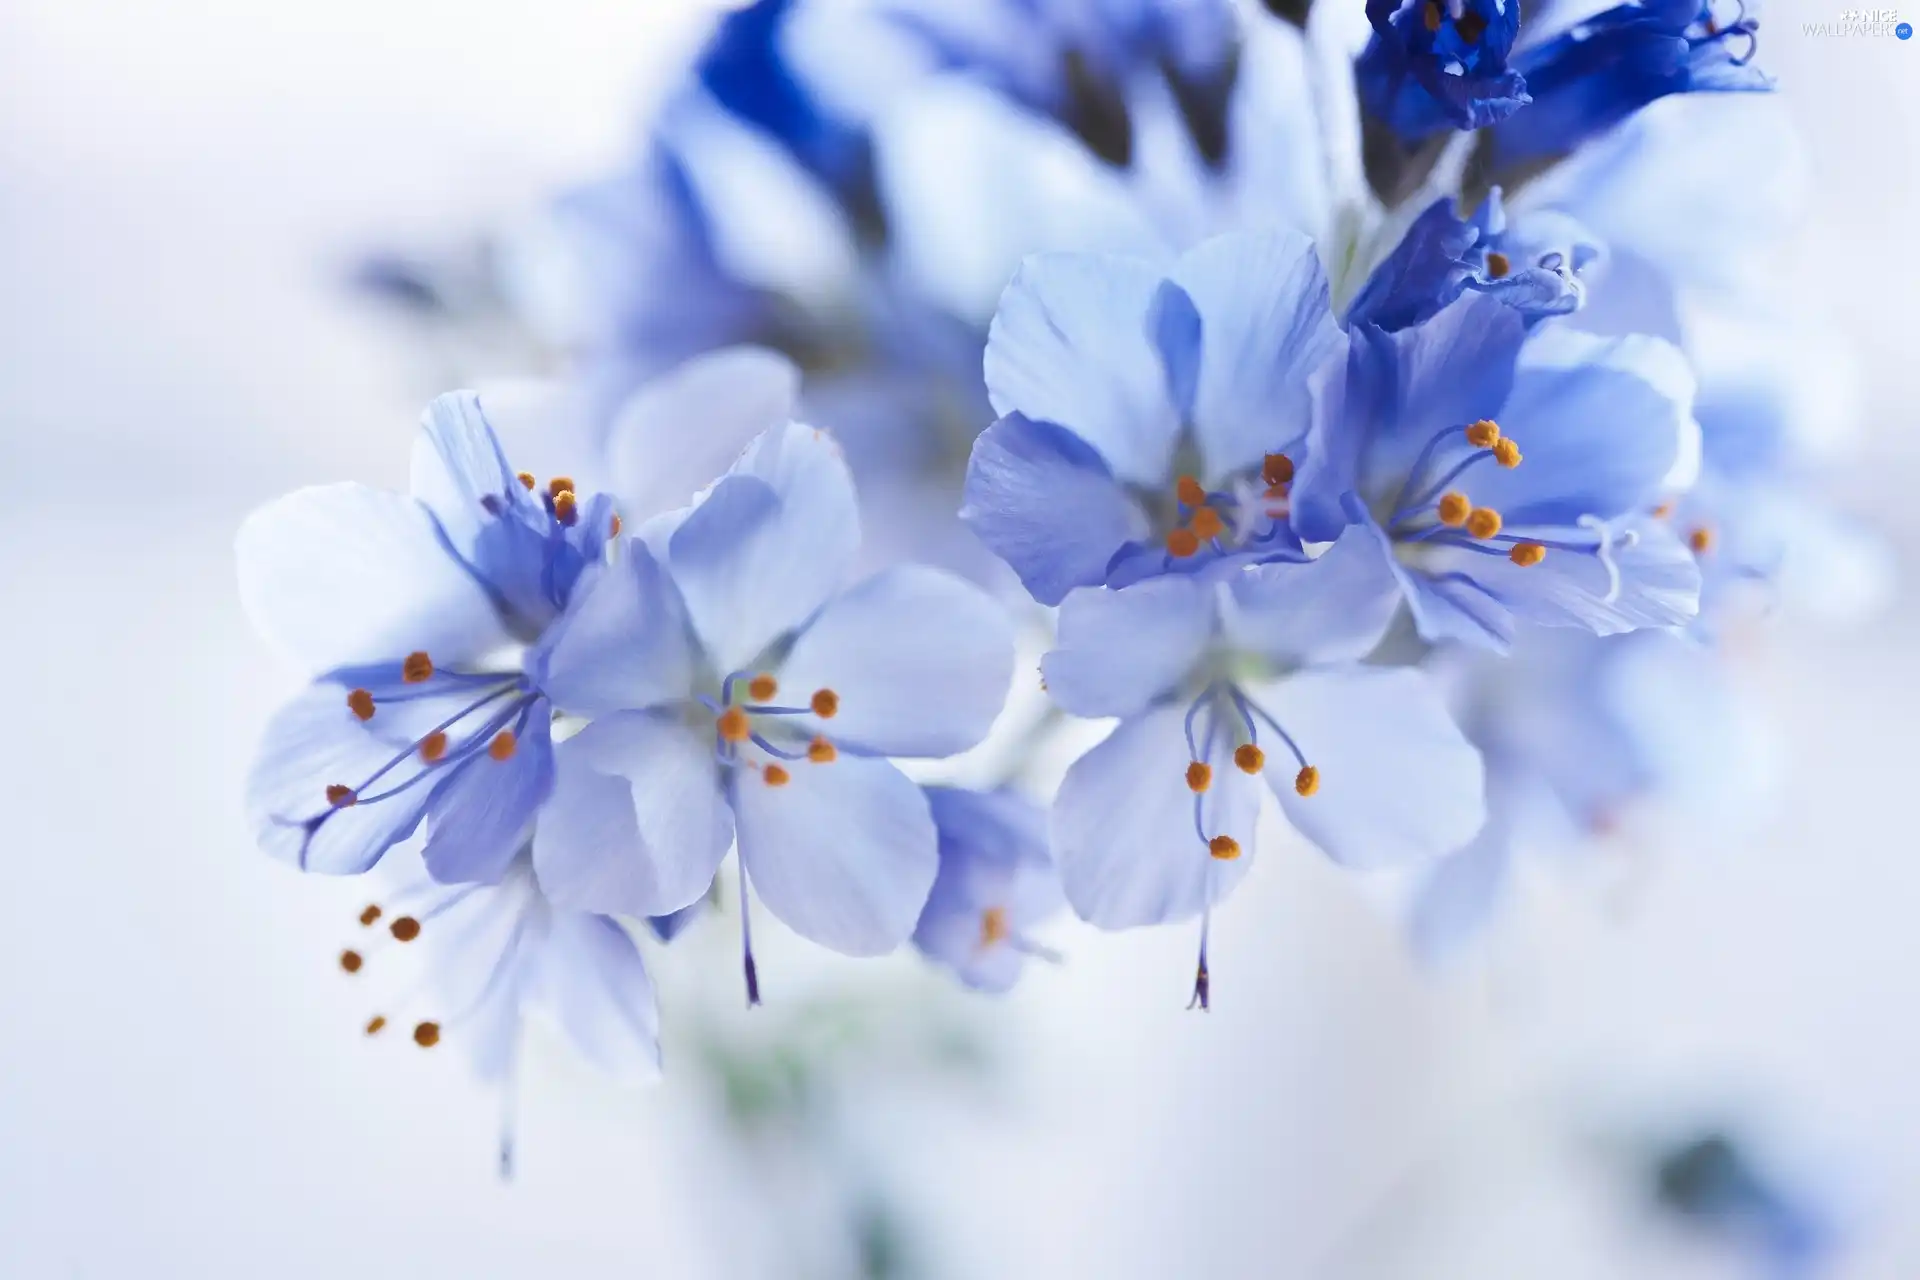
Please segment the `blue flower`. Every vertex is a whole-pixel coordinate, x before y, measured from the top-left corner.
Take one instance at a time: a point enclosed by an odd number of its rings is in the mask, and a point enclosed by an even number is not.
[[[249,782],[249,811],[262,847],[308,871],[361,872],[426,822],[426,867],[442,881],[494,881],[504,874],[555,782],[550,731],[554,711],[573,709],[566,691],[586,676],[549,645],[605,582],[600,563],[618,522],[609,497],[578,495],[564,476],[542,484],[509,468],[474,393],[443,395],[429,408],[414,455],[411,497],[345,484],[303,489],[252,513],[237,537],[242,600],[259,630],[317,675],[314,685],[272,720]]]
[[[1309,240],[1292,232],[1223,236],[1191,250],[1166,273],[1140,260],[1114,255],[1040,255],[1027,260],[1008,288],[991,328],[985,374],[994,409],[1004,415],[975,442],[961,515],[983,542],[1010,565],[1037,600],[1054,605],[1076,586],[1127,584],[1163,574],[1212,573],[1298,551],[1285,520],[1284,493],[1307,420],[1309,378],[1344,345],[1329,308],[1327,284]]]
[[[1741,0],[1737,16],[1724,23],[1716,19],[1713,0],[1631,0],[1584,20],[1553,38],[1529,48],[1515,60],[1534,99],[1531,106],[1496,125],[1492,135],[1494,164],[1502,168],[1560,156],[1662,97],[1681,93],[1766,90],[1772,82],[1752,64],[1758,23]]]
[[[1508,221],[1499,187],[1491,191],[1471,221],[1459,220],[1448,197],[1437,200],[1414,221],[1392,253],[1378,265],[1348,309],[1347,325],[1369,324],[1390,333],[1428,320],[1468,291],[1494,294],[1531,322],[1577,310],[1586,298],[1581,273],[1602,256],[1599,244],[1571,217],[1550,211],[1537,212],[1516,225]]]
[[[914,934],[914,944],[923,954],[952,970],[965,985],[981,991],[1003,992],[1015,985],[1028,957],[1055,958],[1053,953],[1033,940],[1030,931],[1064,904],[1059,878],[1048,850],[1045,810],[1011,791],[979,792],[931,786],[925,792],[939,837],[939,872]]]
[[[1355,67],[1357,87],[1364,108],[1404,141],[1412,143],[1447,129],[1479,129],[1510,117],[1529,102],[1529,81],[1506,64],[1521,22],[1519,0],[1367,0],[1367,15],[1375,32]]]
[[[1004,616],[977,588],[931,569],[900,566],[839,590],[861,539],[853,487],[837,448],[825,434],[791,424],[760,437],[693,507],[649,522],[609,575],[619,583],[570,617],[548,646],[552,666],[581,673],[566,688],[591,722],[559,746],[555,795],[534,837],[535,872],[554,901],[578,909],[658,916],[686,907],[707,891],[729,846],[737,843],[743,875],[774,914],[803,936],[850,955],[883,954],[910,936],[937,872],[937,840],[926,799],[885,756],[941,757],[966,749],[987,734],[1011,679],[1012,639]]]
[[[1293,826],[1335,861],[1361,868],[1396,865],[1437,857],[1466,843],[1483,821],[1481,760],[1453,722],[1434,686],[1419,671],[1359,664],[1381,641],[1397,609],[1389,568],[1373,552],[1363,530],[1350,530],[1316,560],[1257,564],[1215,580],[1183,575],[1157,578],[1120,590],[1085,588],[1070,594],[1060,612],[1058,645],[1042,662],[1051,700],[1073,715],[1120,718],[1114,732],[1072,766],[1059,789],[1050,825],[1067,898],[1083,919],[1113,930],[1204,917],[1196,1000],[1209,998],[1205,919],[1248,870],[1263,779]]]
[[[1529,336],[1522,316],[1495,297],[1471,293],[1423,324],[1392,334],[1356,329],[1345,377],[1329,380],[1315,408],[1314,430],[1294,494],[1294,526],[1308,542],[1328,540],[1351,522],[1364,529],[1393,573],[1423,637],[1505,649],[1518,621],[1585,628],[1599,634],[1685,623],[1696,611],[1700,577],[1687,547],[1650,513],[1662,496],[1698,465],[1698,428],[1691,415],[1692,378],[1678,352],[1660,340],[1636,337],[1609,339],[1547,326]]]
[[[399,1001],[375,1006],[363,1029],[368,1037],[408,1036],[423,1049],[447,1043],[465,1052],[480,1078],[513,1089],[523,1021],[529,1012],[545,1013],[582,1055],[601,1069],[627,1079],[650,1080],[660,1072],[659,1020],[653,987],[633,938],[611,917],[558,909],[540,893],[524,846],[496,884],[440,885],[416,865],[392,895],[360,912],[361,928],[375,939],[342,952],[341,968]],[[395,940],[422,956],[425,981],[383,982],[383,971],[400,958],[391,949]],[[504,1111],[499,1157],[502,1177],[511,1177],[514,1140],[510,1100]],[[414,967],[406,964],[401,975],[413,979]]]

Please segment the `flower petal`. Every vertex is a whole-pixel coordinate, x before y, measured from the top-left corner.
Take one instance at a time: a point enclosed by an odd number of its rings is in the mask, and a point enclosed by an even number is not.
[[[1416,890],[1411,906],[1410,924],[1411,940],[1416,952],[1428,963],[1441,963],[1456,953],[1470,938],[1485,927],[1508,885],[1512,856],[1510,834],[1496,809],[1478,836],[1428,869]]]
[[[621,406],[609,432],[606,447],[613,490],[628,518],[635,523],[683,505],[730,467],[754,439],[791,421],[799,393],[799,371],[785,356],[764,348],[741,345],[698,356],[647,383]]]
[[[997,421],[976,439],[969,463],[960,517],[983,543],[1013,569],[1029,592],[1042,604],[1056,605],[1075,587],[1102,584],[1109,562],[1128,542],[1147,536],[1146,518],[1096,450],[1065,428],[1014,413]]]
[[[1516,617],[1540,625],[1581,627],[1604,636],[1646,627],[1678,626],[1692,619],[1699,609],[1700,573],[1696,559],[1665,522],[1644,517],[1614,533],[1608,554],[1614,574],[1598,554],[1551,549],[1539,564],[1523,568],[1502,557],[1477,556],[1464,551],[1453,553],[1444,563],[1474,577]]]
[[[654,989],[633,939],[619,923],[602,915],[555,910],[539,954],[538,989],[576,1049],[602,1069],[629,1079],[657,1078],[660,1068],[659,1021]]]
[[[1232,767],[1216,768],[1203,805],[1202,835],[1194,829],[1195,796],[1184,778],[1189,759],[1183,731],[1184,708],[1168,705],[1125,720],[1069,769],[1060,787],[1051,818],[1052,841],[1068,901],[1082,918],[1107,930],[1166,923],[1197,915],[1212,901],[1222,900],[1245,874],[1252,859],[1259,794],[1257,781]],[[1207,839],[1230,834],[1242,850],[1237,858],[1222,861],[1211,856]]]
[[[1194,577],[1181,575],[1148,579],[1119,591],[1094,587],[1069,594],[1059,614],[1057,646],[1042,659],[1042,671],[1049,696],[1056,705],[1073,714],[1092,718],[1133,715],[1184,679],[1197,663],[1213,631],[1215,587]]]
[[[1479,831],[1485,817],[1482,760],[1452,719],[1436,686],[1424,673],[1412,669],[1351,666],[1307,671],[1247,693],[1283,727],[1318,774],[1318,790],[1305,797],[1296,792],[1297,761],[1277,744],[1266,744],[1266,776],[1293,825],[1337,863],[1359,868],[1384,867],[1438,857],[1461,847]]]
[[[241,600],[251,622],[270,642],[310,672],[397,658],[419,649],[450,663],[476,656],[509,641],[489,595],[440,541],[431,515],[416,501],[353,483],[302,489],[255,510],[240,527],[236,545]]]
[[[647,916],[664,915],[694,903],[706,892],[733,838],[732,818],[720,789],[712,733],[663,714],[623,713],[598,718],[557,749],[558,776],[551,801],[534,837],[534,868],[543,891],[556,903],[574,909]]]
[[[759,774],[741,769],[732,786],[739,850],[753,888],[772,913],[800,935],[848,956],[887,954],[910,936],[938,871],[937,838],[926,801],[916,786],[888,762],[844,755],[830,764],[796,764],[785,785],[770,785]]]
[[[1530,340],[1522,354],[1510,396],[1499,415],[1500,429],[1518,443],[1524,459],[1512,470],[1482,463],[1461,478],[1475,504],[1498,510],[1509,524],[1573,525],[1582,516],[1609,519],[1654,505],[1671,485],[1676,463],[1686,454],[1699,457],[1699,428],[1692,415],[1694,380],[1679,349],[1659,339],[1637,334],[1610,338],[1548,326]]]
[[[1316,559],[1303,563],[1275,562],[1250,567],[1231,577],[1222,619],[1224,635],[1231,646],[1282,662],[1303,664],[1359,660],[1374,649],[1384,637],[1400,605],[1403,590],[1393,568],[1391,553],[1377,530],[1369,523],[1351,526]]]
[[[985,357],[985,375],[994,411],[1062,425],[1095,448],[1122,480],[1152,485],[1163,480],[1182,422],[1170,396],[1165,369],[1147,323],[1148,312],[1162,281],[1161,273],[1145,261],[1120,255],[1038,254],[1026,259],[1005,291],[991,326]]]
[[[621,545],[613,562],[594,567],[572,594],[567,611],[547,631],[526,662],[530,678],[562,710],[589,716],[645,707],[686,695],[693,684],[693,653],[685,607],[676,588],[644,543],[634,538]]]
[[[802,623],[830,597],[849,568],[860,544],[860,526],[851,476],[829,435],[791,423],[757,439],[727,475],[675,529],[668,542],[668,565],[708,653],[722,670],[735,670]]]
[[[1183,255],[1171,276],[1191,299],[1201,319],[1200,369],[1190,417],[1211,478],[1220,479],[1235,471],[1259,465],[1265,454],[1297,450],[1309,426],[1309,377],[1345,348],[1342,332],[1332,314],[1326,280],[1311,239],[1293,230],[1229,234],[1211,239]]]
[[[830,602],[797,638],[778,675],[786,694],[775,701],[803,703],[818,689],[838,693],[839,707],[833,718],[800,717],[802,726],[857,750],[886,755],[940,757],[964,751],[984,738],[1001,710],[1011,684],[1014,648],[1010,625],[1000,607],[980,589],[940,570],[911,565],[884,570]]]
[[[499,761],[484,749],[458,765],[453,773],[435,787],[427,818],[428,837],[422,854],[430,875],[440,883],[497,882],[527,842],[537,813],[554,788],[554,768],[550,708],[544,701],[534,701],[515,727],[517,738],[511,756]]]

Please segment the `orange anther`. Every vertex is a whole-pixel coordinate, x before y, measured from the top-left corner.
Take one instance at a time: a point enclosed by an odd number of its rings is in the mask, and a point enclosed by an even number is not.
[[[1700,526],[1691,530],[1688,536],[1688,545],[1697,554],[1704,554],[1712,548],[1714,540],[1712,530],[1704,526]]]
[[[1498,280],[1504,278],[1509,274],[1511,268],[1509,258],[1504,254],[1497,251],[1489,251],[1486,256],[1486,269],[1489,279]]]
[[[786,785],[791,779],[790,773],[784,766],[774,763],[769,763],[763,771],[763,777],[766,784],[771,787],[780,787]]]
[[[424,651],[415,651],[407,656],[402,665],[402,678],[405,683],[422,683],[430,679],[434,672],[434,666],[428,654]]]
[[[1479,539],[1488,539],[1498,534],[1502,526],[1502,520],[1499,512],[1490,508],[1474,508],[1467,517],[1466,530],[1473,537]]]
[[[1258,774],[1264,766],[1264,752],[1256,745],[1249,743],[1237,747],[1234,754],[1235,765],[1243,772],[1250,775]]]
[[[1175,490],[1178,501],[1189,507],[1196,508],[1204,505],[1207,501],[1207,491],[1196,478],[1190,475],[1181,475],[1176,482]]]
[[[430,1021],[422,1021],[415,1026],[413,1033],[413,1038],[416,1044],[424,1048],[430,1048],[437,1044],[440,1038],[440,1028],[437,1023]]]
[[[1509,552],[1509,558],[1515,564],[1522,567],[1532,567],[1542,562],[1547,551],[1543,545],[1533,542],[1522,542],[1514,545]]]
[[[389,926],[390,933],[397,940],[403,943],[410,942],[419,936],[421,929],[420,921],[411,916],[402,916],[395,919]]]
[[[1230,861],[1238,858],[1241,853],[1241,848],[1235,839],[1227,835],[1218,835],[1209,840],[1209,852],[1213,858],[1223,861]]]
[[[330,805],[339,808],[350,806],[355,803],[357,798],[353,789],[341,784],[330,784],[325,791],[325,796]]]
[[[1523,456],[1517,444],[1510,438],[1503,437],[1494,444],[1493,449],[1496,462],[1499,466],[1509,469],[1517,467],[1521,463]]]
[[[1209,541],[1219,536],[1225,529],[1225,522],[1217,511],[1210,506],[1203,506],[1193,513],[1190,524],[1192,531],[1196,537],[1203,541]]]
[[[339,959],[340,966],[346,972],[350,974],[358,972],[362,966],[363,960],[362,956],[356,951],[349,949],[342,952]]]
[[[837,750],[834,745],[823,737],[815,737],[810,743],[807,750],[808,759],[812,762],[818,764],[831,763],[837,759]]]
[[[1456,491],[1443,494],[1436,506],[1437,516],[1441,523],[1449,527],[1459,527],[1465,524],[1471,510],[1471,503],[1465,494]]]
[[[421,740],[419,750],[422,759],[429,764],[438,762],[445,756],[449,739],[444,731],[434,731]]]
[[[756,702],[765,703],[775,697],[778,691],[778,682],[772,674],[763,673],[753,677],[748,684],[749,696]]]
[[[1309,797],[1317,792],[1319,784],[1319,772],[1316,767],[1309,765],[1301,768],[1296,775],[1295,784],[1296,793],[1303,797]]]
[[[1465,430],[1466,439],[1473,445],[1480,448],[1491,448],[1500,437],[1500,432],[1496,423],[1491,420],[1483,419],[1470,424]]]
[[[1174,557],[1183,559],[1196,555],[1202,542],[1199,537],[1191,528],[1176,528],[1166,535],[1165,544],[1167,552]]]
[[[502,730],[493,737],[489,744],[488,755],[497,762],[504,762],[514,755],[517,745],[517,738],[512,731]]]
[[[717,721],[717,731],[724,742],[739,743],[747,741],[751,735],[751,724],[747,713],[739,706],[730,706],[721,713]]]
[[[1280,486],[1290,483],[1295,475],[1295,466],[1290,457],[1284,454],[1266,454],[1262,466],[1262,479],[1268,486]]]
[[[1196,793],[1203,793],[1210,787],[1212,774],[1210,766],[1202,761],[1192,761],[1187,768],[1185,777],[1189,789]]]
[[[375,702],[369,690],[358,688],[350,692],[347,699],[347,704],[355,716],[363,722],[371,719],[375,713]]]

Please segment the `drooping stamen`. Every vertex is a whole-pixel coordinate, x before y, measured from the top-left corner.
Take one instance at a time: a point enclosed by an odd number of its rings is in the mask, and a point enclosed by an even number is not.
[[[1319,771],[1315,766],[1303,765],[1297,773],[1294,785],[1296,793],[1302,797],[1310,797],[1317,792],[1319,785]]]
[[[1235,749],[1234,756],[1235,765],[1244,773],[1251,775],[1258,775],[1264,767],[1265,759],[1264,752],[1255,743],[1245,743]]]
[[[375,703],[371,692],[363,688],[356,688],[350,692],[347,698],[347,705],[356,717],[364,722],[372,719],[375,713]]]
[[[1221,834],[1210,839],[1208,843],[1210,856],[1221,861],[1233,861],[1241,855],[1241,847],[1235,839],[1229,835]]]
[[[1187,785],[1192,792],[1201,793],[1207,791],[1211,784],[1212,771],[1209,764],[1195,759],[1188,765],[1185,776]]]

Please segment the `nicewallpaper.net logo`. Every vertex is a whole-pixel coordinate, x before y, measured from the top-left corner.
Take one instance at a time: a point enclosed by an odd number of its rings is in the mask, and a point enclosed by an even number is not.
[[[1842,38],[1868,38],[1909,40],[1914,32],[1911,23],[1901,19],[1897,10],[1889,8],[1857,8],[1840,11],[1833,19],[1822,21],[1806,21],[1801,23],[1802,33],[1808,36]]]

